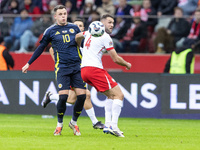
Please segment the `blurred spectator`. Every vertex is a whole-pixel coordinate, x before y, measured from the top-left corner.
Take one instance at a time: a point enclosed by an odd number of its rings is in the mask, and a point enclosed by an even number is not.
[[[40,14],[43,12],[41,12],[39,7],[34,5],[35,4],[31,1],[33,0],[24,0],[23,3],[20,4],[21,9],[26,9],[27,10],[29,14]]]
[[[79,15],[77,11],[74,11],[70,13],[67,18],[68,20],[68,22],[73,22],[77,19]]]
[[[122,40],[125,35],[127,31],[130,26],[128,23],[127,24],[123,18],[124,15],[123,12],[119,12],[121,13],[116,14],[116,22],[111,34],[111,35],[115,49],[120,52],[123,51],[123,47],[121,43],[120,44],[120,40]]]
[[[72,11],[75,11],[80,12],[80,11],[82,8],[84,4],[84,0],[70,0],[70,1],[72,5]],[[68,0],[58,0],[56,1],[60,2],[60,4],[64,5],[65,7],[65,5]]]
[[[161,1],[159,0],[151,0],[152,7],[155,9],[157,15],[157,11]]]
[[[8,14],[19,14],[20,10],[19,12],[19,4],[17,0],[11,0],[10,2],[9,0],[9,5],[8,6],[3,12],[3,13]]]
[[[51,0],[49,4],[49,10],[52,17],[53,22],[55,22],[54,17],[54,10],[53,12],[54,7],[58,5],[58,4],[57,0]]]
[[[0,69],[1,71],[12,70],[14,66],[14,61],[12,57],[9,53],[9,52],[5,46],[4,45],[4,38],[2,37],[0,37]]]
[[[197,8],[198,4],[198,0],[178,0],[178,7],[182,8],[183,10],[183,15],[192,15],[195,11]]]
[[[123,50],[121,51],[117,51],[120,52],[131,52],[135,53],[139,52],[139,48],[141,40],[147,38],[147,29],[146,25],[143,21],[142,22],[140,18],[140,14],[139,12],[135,12],[133,17],[132,18],[133,21],[132,21],[131,25],[127,31],[125,36],[123,38],[122,44]]]
[[[164,73],[177,74],[184,74],[188,73],[189,74],[193,74],[194,72],[194,58],[195,60],[193,51],[190,47],[189,49],[177,49],[177,50],[172,52],[171,56],[167,62],[164,69]]]
[[[72,4],[71,0],[66,0],[65,5],[64,3],[65,8],[66,6],[67,14],[71,14],[72,10],[73,12]]]
[[[17,52],[21,53],[30,51],[31,49],[28,48],[34,48],[35,45],[38,40],[39,37],[45,30],[46,29],[50,26],[52,25],[51,17],[46,17],[48,16],[43,15],[43,17],[34,22],[34,25],[33,25],[31,30],[26,30],[20,38],[20,50],[16,51]]]
[[[8,21],[3,21],[1,22],[0,23],[0,36],[2,37],[9,36],[10,27],[8,23],[6,22]]]
[[[5,7],[6,10],[7,8],[7,6],[6,6],[8,2],[7,0],[0,0],[0,13],[3,13]]]
[[[85,3],[81,11],[80,12],[80,16],[84,16],[85,19],[88,19],[88,17],[91,13],[96,10],[96,5],[95,5],[93,0],[85,0]],[[85,17],[86,15],[87,17]]]
[[[119,0],[119,5],[116,10],[115,14],[122,13],[127,17],[124,17],[127,23],[130,23],[132,21],[131,16],[132,13],[132,16],[134,11],[131,5],[127,4],[127,1],[125,0]]]
[[[158,29],[155,36],[154,41],[154,46],[156,50],[155,54],[156,53],[158,54],[167,53],[171,53],[174,48],[173,44],[173,40],[169,33],[167,32],[166,28],[162,27]]]
[[[99,16],[103,16],[105,14],[109,14],[113,16],[114,16],[115,12],[115,8],[111,0],[102,0],[102,5],[99,7],[98,7],[96,11],[101,15]]]
[[[190,29],[190,25],[188,21],[184,18],[183,17],[183,11],[180,7],[176,7],[174,10],[174,17],[170,22],[168,28],[167,26],[167,31],[173,38],[174,46],[175,46],[177,41],[179,41],[182,37],[186,37],[189,33]]]
[[[69,22],[73,22],[73,20],[77,18],[78,14],[77,10],[74,10],[73,7],[72,0],[66,0],[64,5],[66,8],[68,16],[68,18],[67,18]]]
[[[158,29],[163,27],[166,28],[167,28],[168,25],[171,20],[171,18],[169,17],[163,17],[164,14],[164,16],[167,15],[173,15],[174,9],[177,5],[177,0],[160,0],[160,4],[159,5],[157,14],[159,18],[158,21],[158,23],[155,28],[155,31],[158,31]]]
[[[39,11],[43,13],[44,12],[43,9],[43,3],[42,5],[43,2],[41,1],[47,1],[45,0],[32,0],[33,5],[39,8],[41,10]],[[50,0],[48,0],[48,1],[49,1]]]
[[[193,46],[197,44],[200,39],[200,11],[198,8],[195,12],[194,16],[194,20],[193,20],[189,35],[185,38],[184,36],[181,40],[178,41],[176,45],[178,47],[176,48],[180,48],[182,47],[186,49],[186,48],[195,47]]]
[[[141,19],[141,20],[145,22],[148,28],[149,34],[151,35],[153,33],[155,25],[157,24],[157,18],[150,17],[153,16],[155,17],[156,15],[156,11],[151,5],[151,1],[149,0],[143,0],[142,8],[140,9]]]
[[[49,9],[50,1],[52,0],[42,0],[42,10],[44,13],[48,13],[51,14],[50,10]]]
[[[174,9],[177,5],[177,0],[160,0],[160,4],[159,5],[157,14],[158,16],[167,15],[173,15]]]
[[[85,27],[87,30],[91,22],[95,21],[99,21],[100,17],[99,13],[95,11],[93,11],[90,15],[88,19],[85,24]]]
[[[31,28],[33,24],[32,18],[28,16],[28,13],[26,9],[23,9],[20,13],[20,17],[16,17],[14,20],[14,22],[11,28],[10,35],[11,36],[7,36],[4,38],[5,44],[5,46],[9,49],[11,50],[9,51],[14,51],[19,48],[19,41],[21,36],[24,32],[26,30]]]

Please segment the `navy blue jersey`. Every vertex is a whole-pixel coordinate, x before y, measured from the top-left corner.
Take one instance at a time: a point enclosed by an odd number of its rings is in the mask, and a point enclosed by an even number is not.
[[[75,66],[80,65],[81,61],[80,55],[81,55],[77,44],[75,40],[75,37],[77,33],[81,32],[79,28],[75,25],[71,23],[68,23],[68,24],[64,26],[60,26],[56,24],[53,25],[46,29],[43,36],[42,41],[41,39],[40,43],[45,45],[46,47],[50,42],[52,45],[52,47],[54,51],[55,63],[56,68],[64,67],[65,68],[70,68]]]

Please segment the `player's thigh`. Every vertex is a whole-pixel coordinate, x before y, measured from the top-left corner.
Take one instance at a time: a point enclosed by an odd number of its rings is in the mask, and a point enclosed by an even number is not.
[[[76,94],[74,90],[69,90],[68,99],[67,98],[67,103],[74,104],[75,103],[77,98]]]
[[[57,83],[58,91],[69,90],[70,88],[70,76],[65,74],[64,73],[62,70],[63,69],[59,69],[58,73],[57,71],[56,73],[56,77]]]
[[[80,95],[86,94],[86,89],[78,88],[74,88],[74,92],[75,91],[77,96]]]
[[[102,93],[104,94],[110,99],[118,99],[123,100],[124,99],[124,95],[121,90],[119,86],[120,85],[116,85],[116,86]]]
[[[71,77],[71,86],[75,88],[74,89],[76,93],[76,95],[79,95],[86,94],[86,83],[82,80],[80,70],[75,72],[74,72],[72,76]]]

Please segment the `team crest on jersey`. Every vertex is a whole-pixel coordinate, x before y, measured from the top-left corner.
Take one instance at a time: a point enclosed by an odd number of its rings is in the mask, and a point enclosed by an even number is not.
[[[113,44],[113,42],[111,40],[109,43],[109,46],[112,46]]]
[[[58,88],[62,88],[62,84],[60,84],[62,83],[58,84]]]
[[[67,30],[63,30],[65,31],[62,31],[62,33],[67,33]]]
[[[74,29],[71,28],[69,31],[70,33],[74,33],[75,32]]]

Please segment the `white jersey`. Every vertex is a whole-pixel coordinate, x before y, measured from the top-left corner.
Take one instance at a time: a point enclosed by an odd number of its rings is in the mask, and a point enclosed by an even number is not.
[[[82,54],[82,59],[81,68],[83,67],[90,66],[99,68],[103,69],[102,60],[101,61],[104,52],[105,54],[105,52],[113,49],[113,42],[109,34],[105,33],[100,37],[95,37],[91,36],[91,35],[87,30],[84,34],[85,38],[84,43]]]

